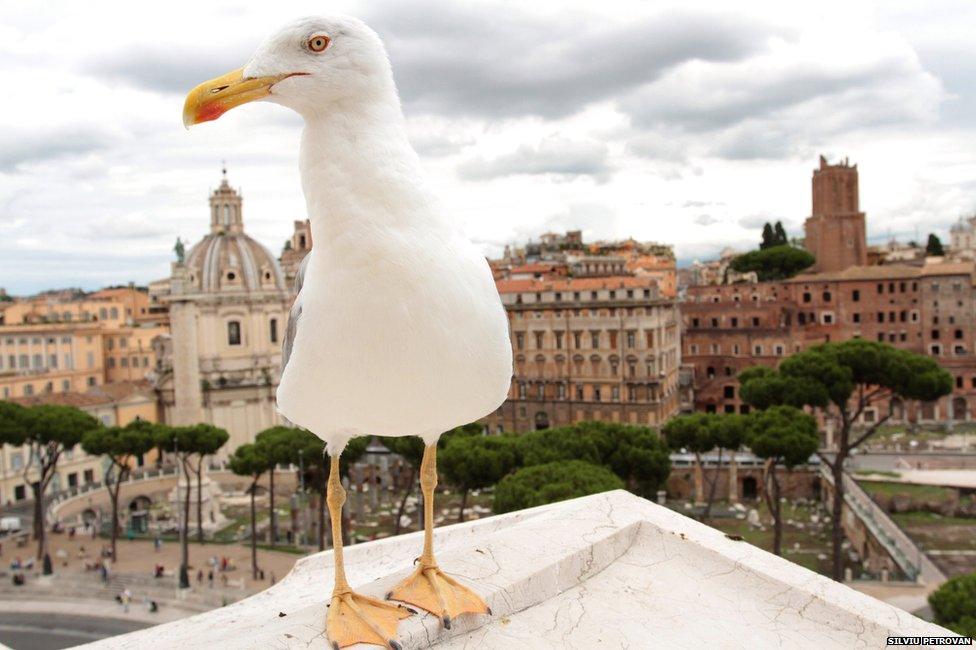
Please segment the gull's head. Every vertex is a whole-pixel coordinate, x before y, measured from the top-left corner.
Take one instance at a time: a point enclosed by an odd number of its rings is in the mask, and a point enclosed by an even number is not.
[[[357,19],[349,17],[313,17],[298,20],[284,27],[261,44],[245,66],[200,84],[187,95],[184,106],[183,119],[186,127],[219,118],[222,114],[239,105],[258,100],[271,101],[289,107],[305,116],[332,111],[356,103],[395,97],[388,58],[379,37],[367,26]]]

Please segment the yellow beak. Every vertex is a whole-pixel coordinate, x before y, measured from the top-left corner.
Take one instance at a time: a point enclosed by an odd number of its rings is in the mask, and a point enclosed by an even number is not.
[[[272,85],[292,75],[288,74],[245,79],[241,68],[200,84],[190,91],[185,100],[183,112],[183,121],[186,128],[203,122],[215,120],[230,109],[243,104],[261,99],[270,95]]]

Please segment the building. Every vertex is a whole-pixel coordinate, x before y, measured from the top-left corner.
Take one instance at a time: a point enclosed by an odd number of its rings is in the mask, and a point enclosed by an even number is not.
[[[54,393],[84,392],[105,382],[103,343],[103,327],[95,322],[67,323],[8,325],[0,327],[0,400]]]
[[[309,220],[295,220],[293,226],[293,233],[291,239],[287,241],[279,259],[281,268],[284,274],[287,286],[290,288],[294,287],[295,280],[302,261],[312,248],[312,235]]]
[[[861,417],[866,424],[877,420],[883,409],[891,409],[893,422],[932,422],[976,419],[976,332],[973,327],[975,266],[973,262],[944,263],[940,258],[929,258],[928,263],[895,263],[871,266],[850,263],[859,257],[863,238],[863,215],[858,210],[856,168],[844,163],[830,167],[821,157],[821,169],[814,173],[814,222],[808,221],[808,246],[810,229],[822,229],[814,237],[813,247],[826,255],[824,265],[840,269],[803,274],[784,281],[689,287],[682,306],[682,359],[690,371],[696,410],[731,413],[749,411],[739,396],[737,376],[742,369],[755,365],[775,366],[785,357],[819,343],[861,338],[932,356],[955,377],[955,393],[936,402],[917,404],[887,403],[867,410]],[[841,251],[834,254],[820,250],[829,241]],[[823,228],[837,230],[824,236]],[[850,234],[854,245],[846,246]]]
[[[674,300],[661,296],[653,279],[636,276],[605,277],[553,279],[513,279],[497,281],[503,305],[508,313],[514,354],[515,374],[508,400],[485,420],[490,431],[524,431],[564,425],[583,420],[600,420],[657,426],[679,411],[678,369],[680,364],[678,311]]]
[[[281,422],[275,407],[275,390],[279,380],[282,342],[292,297],[277,259],[261,244],[246,234],[242,214],[242,195],[230,186],[225,173],[220,185],[209,195],[210,232],[184,256],[173,263],[168,282],[154,283],[154,302],[169,311],[171,338],[156,343],[162,357],[154,378],[167,424],[207,422],[226,429],[232,437],[221,454],[227,454],[240,445],[252,441],[256,432]]]
[[[952,258],[958,260],[972,260],[976,259],[976,214],[968,217],[962,217],[950,228],[950,240],[947,253]]]
[[[805,223],[805,246],[817,259],[812,271],[817,272],[839,271],[851,266],[867,264],[867,251],[864,214],[859,208],[858,172],[856,164],[852,166],[846,161],[831,166],[822,155],[819,168],[812,173],[812,213]]]

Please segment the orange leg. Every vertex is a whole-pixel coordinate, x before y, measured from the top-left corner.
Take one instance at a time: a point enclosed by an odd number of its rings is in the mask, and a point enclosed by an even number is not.
[[[400,650],[401,646],[394,638],[399,621],[412,614],[407,608],[355,593],[347,582],[344,570],[341,524],[341,513],[346,494],[339,477],[339,457],[330,457],[330,473],[328,481],[327,500],[331,519],[335,567],[335,585],[327,616],[326,628],[330,642],[335,650],[358,643],[370,643],[394,650]]]
[[[437,446],[433,444],[426,447],[421,467],[421,485],[423,496],[425,532],[423,553],[414,572],[391,591],[386,598],[415,605],[439,617],[445,628],[450,629],[453,619],[464,613],[485,614],[491,613],[486,603],[476,593],[443,572],[437,564],[433,552],[433,496],[437,484],[436,455]]]

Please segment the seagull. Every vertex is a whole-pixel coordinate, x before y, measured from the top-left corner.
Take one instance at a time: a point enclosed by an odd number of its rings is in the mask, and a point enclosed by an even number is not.
[[[425,443],[421,472],[425,527],[423,550],[415,569],[386,599],[413,605],[437,616],[446,629],[459,614],[491,614],[483,599],[442,570],[435,559],[433,545],[433,495],[437,484],[436,453],[440,433],[491,414],[507,397],[512,375],[512,353],[507,318],[486,260],[464,235],[457,218],[442,206],[424,179],[420,161],[410,143],[389,59],[378,35],[358,19],[340,16],[303,18],[289,24],[261,44],[244,67],[196,86],[186,97],[183,116],[185,127],[216,119],[234,107],[257,99],[277,103],[296,111],[304,120],[299,157],[301,180],[315,244],[298,278],[300,287],[284,346],[287,354],[276,396],[282,416],[322,438],[331,464],[326,491],[333,536],[335,579],[325,627],[334,649],[362,642],[399,649],[395,636],[398,621],[410,615],[409,608],[356,593],[346,579],[342,554],[341,509],[346,497],[339,476],[339,455],[352,436],[421,436]]]

